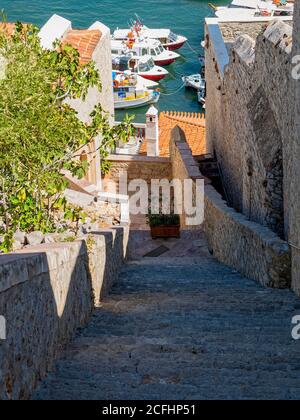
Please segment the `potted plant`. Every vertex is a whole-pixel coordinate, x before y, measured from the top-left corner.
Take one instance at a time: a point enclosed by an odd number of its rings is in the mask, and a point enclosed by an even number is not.
[[[168,215],[162,214],[152,214],[150,210],[147,216],[147,223],[149,224],[151,231],[151,235],[153,239],[162,238],[180,238],[180,216],[177,214],[172,214]]]

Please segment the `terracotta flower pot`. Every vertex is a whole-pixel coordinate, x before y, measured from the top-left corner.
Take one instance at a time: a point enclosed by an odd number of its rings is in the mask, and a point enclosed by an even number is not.
[[[151,227],[151,235],[153,239],[162,238],[179,238],[180,236],[180,225],[176,225],[174,226],[157,226]]]

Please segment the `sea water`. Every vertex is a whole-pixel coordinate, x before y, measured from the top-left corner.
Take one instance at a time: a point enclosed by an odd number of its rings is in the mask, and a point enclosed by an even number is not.
[[[174,32],[186,36],[189,40],[188,44],[178,51],[181,56],[175,63],[167,67],[170,75],[160,83],[161,99],[157,105],[160,111],[167,110],[174,110],[192,112],[200,112],[201,108],[197,101],[196,92],[182,88],[182,76],[199,72],[200,66],[198,55],[203,53],[200,43],[204,38],[204,18],[214,16],[214,12],[208,5],[209,1],[197,0],[87,0],[82,1],[76,0],[0,0],[0,9],[4,9],[9,21],[16,21],[31,22],[38,25],[43,25],[54,13],[59,14],[72,21],[73,28],[88,28],[94,21],[98,20],[110,27],[112,32],[117,28],[127,28],[131,19],[137,14],[142,18],[147,26],[155,28],[171,28]],[[129,111],[136,116],[136,121],[143,122],[147,106]],[[226,5],[229,0],[217,0],[212,2],[217,5]],[[124,112],[117,112],[117,119],[121,118]]]

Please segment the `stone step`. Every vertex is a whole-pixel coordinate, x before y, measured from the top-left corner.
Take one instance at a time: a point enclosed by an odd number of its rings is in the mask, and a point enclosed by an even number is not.
[[[265,289],[259,284],[243,277],[233,270],[216,261],[208,252],[200,251],[196,256],[145,258],[130,262],[123,268],[110,296],[102,303],[102,307],[96,311],[88,327],[82,331],[68,348],[54,370],[42,384],[34,396],[35,399],[117,399],[124,400],[247,399],[300,399],[300,360],[299,343],[291,339],[291,317],[300,310],[299,299],[289,290]],[[190,247],[195,235],[184,232],[182,242],[170,241],[170,248],[179,244]],[[147,233],[140,233],[133,246],[142,247]],[[198,231],[198,246],[206,242]]]

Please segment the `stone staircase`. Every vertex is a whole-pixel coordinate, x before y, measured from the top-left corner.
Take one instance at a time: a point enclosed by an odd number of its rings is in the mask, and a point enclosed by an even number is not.
[[[199,232],[184,232],[182,239],[154,243],[145,237],[146,233],[138,232],[130,254],[131,261],[125,266],[110,296],[95,313],[90,325],[80,332],[56,365],[54,370],[35,392],[34,399],[64,399],[125,400],[144,399],[181,400],[204,399],[300,399],[300,343],[291,339],[291,317],[300,312],[300,300],[288,290],[274,290],[266,289],[216,261],[208,252],[203,234]],[[170,250],[162,256],[157,258],[143,258],[143,254],[163,244]]]

